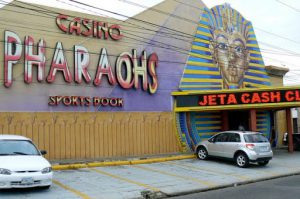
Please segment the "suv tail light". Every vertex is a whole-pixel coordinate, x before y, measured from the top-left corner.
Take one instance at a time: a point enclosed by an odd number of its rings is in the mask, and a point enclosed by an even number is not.
[[[249,149],[253,150],[255,146],[255,144],[246,144],[246,147]]]

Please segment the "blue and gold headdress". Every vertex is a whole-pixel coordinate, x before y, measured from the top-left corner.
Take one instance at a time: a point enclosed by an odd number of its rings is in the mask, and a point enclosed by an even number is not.
[[[181,81],[179,86],[180,90],[218,90],[223,88],[223,82],[219,67],[215,63],[210,49],[210,45],[214,40],[213,35],[216,31],[221,30],[229,33],[241,35],[241,38],[244,38],[246,44],[246,48],[249,53],[249,60],[248,69],[245,74],[243,81],[244,87],[260,87],[269,86],[270,84],[269,78],[266,72],[262,57],[251,22],[246,20],[239,12],[231,8],[229,4],[216,6],[211,9],[205,8],[201,16],[188,58]]]

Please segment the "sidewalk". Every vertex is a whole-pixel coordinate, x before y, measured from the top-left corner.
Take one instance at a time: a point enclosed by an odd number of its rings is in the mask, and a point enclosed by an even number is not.
[[[262,167],[254,165],[246,169],[239,168],[230,162],[226,162],[214,160],[204,161],[200,161],[196,159],[188,159],[148,164],[134,165],[129,165],[110,167],[100,167],[83,169],[80,171],[70,171],[67,173],[63,171],[56,172],[56,180],[57,180],[71,187],[78,187],[77,189],[91,198],[141,198],[142,194],[147,195],[151,198],[155,198],[179,195],[230,186],[236,186],[241,184],[296,174],[300,174],[300,152],[296,152],[291,154],[284,150],[274,150],[274,157],[266,167]],[[73,181],[68,180],[71,176],[76,177]],[[80,181],[75,179],[81,179]]]
[[[73,170],[60,170],[54,172],[54,182],[50,190],[17,195],[13,194],[3,195],[8,199],[21,199],[25,198],[36,199],[40,198],[47,199],[59,198],[75,199],[79,198],[90,199],[90,198],[97,199],[152,198],[161,198],[197,192],[225,187],[234,186],[247,183],[275,178],[291,175],[300,174],[300,152],[289,153],[285,150],[274,150],[274,157],[267,166],[264,167],[253,165],[245,169],[239,168],[232,163],[215,160],[201,161],[195,158],[152,163],[129,165],[111,166],[91,167]]]

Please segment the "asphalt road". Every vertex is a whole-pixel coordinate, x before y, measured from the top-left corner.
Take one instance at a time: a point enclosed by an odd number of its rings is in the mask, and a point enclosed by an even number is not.
[[[170,197],[173,199],[234,199],[283,199],[283,198],[287,199],[300,198],[300,175],[294,175],[296,176],[285,177],[272,180],[263,181],[255,183],[237,186],[238,187],[233,187],[203,192],[177,197]]]

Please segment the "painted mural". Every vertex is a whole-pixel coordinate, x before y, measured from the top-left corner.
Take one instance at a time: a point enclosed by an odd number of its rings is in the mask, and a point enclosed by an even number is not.
[[[265,69],[265,66],[262,57],[251,22],[246,20],[240,13],[231,8],[229,4],[224,4],[208,9],[206,8],[201,16],[188,59],[180,82],[179,89],[183,91],[217,90],[226,89],[253,88],[270,86],[270,81]],[[177,113],[177,120],[181,139],[187,150],[193,150],[194,146],[202,139],[207,139],[216,133],[221,131],[221,112],[192,112],[190,113]],[[268,112],[257,112],[257,130],[269,137],[270,125],[270,116]]]

